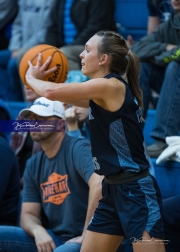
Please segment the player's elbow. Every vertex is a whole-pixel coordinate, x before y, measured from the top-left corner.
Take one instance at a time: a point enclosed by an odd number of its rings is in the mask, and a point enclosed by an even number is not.
[[[102,197],[102,181],[104,177],[105,176],[101,176],[95,173],[94,172],[90,179],[88,185],[89,183],[90,190],[94,190],[97,192],[95,193],[97,198],[100,200]]]

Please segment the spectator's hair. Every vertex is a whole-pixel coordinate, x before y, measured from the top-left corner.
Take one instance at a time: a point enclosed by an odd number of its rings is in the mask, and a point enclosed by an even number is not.
[[[102,38],[98,44],[98,57],[102,54],[106,54],[110,56],[111,57],[110,70],[111,73],[115,73],[119,75],[120,75],[126,74],[128,85],[129,83],[130,88],[137,100],[139,105],[139,107],[143,108],[142,93],[142,91],[139,85],[140,67],[140,65],[139,60],[135,54],[130,51],[128,47],[124,38],[118,33],[111,31],[100,31],[95,34],[100,37]]]
[[[158,0],[154,0],[152,1],[155,7],[156,6],[157,6],[160,1]]]

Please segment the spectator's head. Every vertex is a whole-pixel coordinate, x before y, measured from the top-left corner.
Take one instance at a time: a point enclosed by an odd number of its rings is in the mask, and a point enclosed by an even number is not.
[[[40,120],[44,120],[48,121],[49,126],[50,125],[50,121],[52,121],[56,123],[56,128],[58,132],[60,131],[64,133],[65,127],[65,111],[64,107],[62,103],[58,101],[53,101],[49,100],[44,97],[40,97],[34,101],[31,107],[29,108],[24,109],[20,111],[19,116],[22,118],[30,120],[34,120],[38,121]],[[56,134],[57,132],[44,132],[40,131],[38,132],[30,132],[30,134],[33,140],[39,142],[45,141]]]
[[[171,4],[173,9],[179,13],[180,13],[180,0],[171,0]]]
[[[26,101],[31,102],[35,101],[36,99],[40,97],[36,92],[30,89],[25,85],[24,86],[24,91],[25,93]]]

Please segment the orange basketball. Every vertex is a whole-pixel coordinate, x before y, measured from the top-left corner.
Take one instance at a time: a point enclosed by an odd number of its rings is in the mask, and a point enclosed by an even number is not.
[[[27,71],[29,67],[28,63],[28,59],[34,65],[35,65],[37,61],[38,53],[42,53],[42,64],[46,61],[49,56],[52,56],[52,60],[49,66],[49,69],[55,66],[57,66],[57,70],[56,70],[51,74],[50,74],[44,78],[45,81],[49,81],[57,83],[62,83],[66,80],[68,71],[68,61],[65,55],[57,48],[53,46],[45,44],[40,44],[28,50],[24,55],[21,60],[19,68],[20,77],[21,77],[23,83],[27,86],[32,89],[27,83],[25,79],[25,76]]]

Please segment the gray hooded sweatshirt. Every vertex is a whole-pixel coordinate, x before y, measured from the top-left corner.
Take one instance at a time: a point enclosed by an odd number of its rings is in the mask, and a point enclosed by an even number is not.
[[[48,20],[49,14],[53,5],[54,0],[20,0],[18,1],[19,7],[19,11],[16,18],[13,23],[12,28],[12,34],[9,47],[10,51],[22,49],[27,49],[32,47],[38,44],[42,44],[44,43],[53,45],[57,45],[56,41],[49,36],[48,35],[46,31],[46,27],[45,24],[50,21]]]
[[[172,61],[176,61],[180,62],[180,18],[177,13],[172,13],[168,21],[166,21],[160,25],[159,26],[153,33],[144,37],[132,45],[131,50],[139,57],[141,61],[150,61],[156,64],[156,65],[165,66],[170,62]],[[172,50],[166,51],[166,45],[168,44],[177,45],[177,48],[173,48]]]

